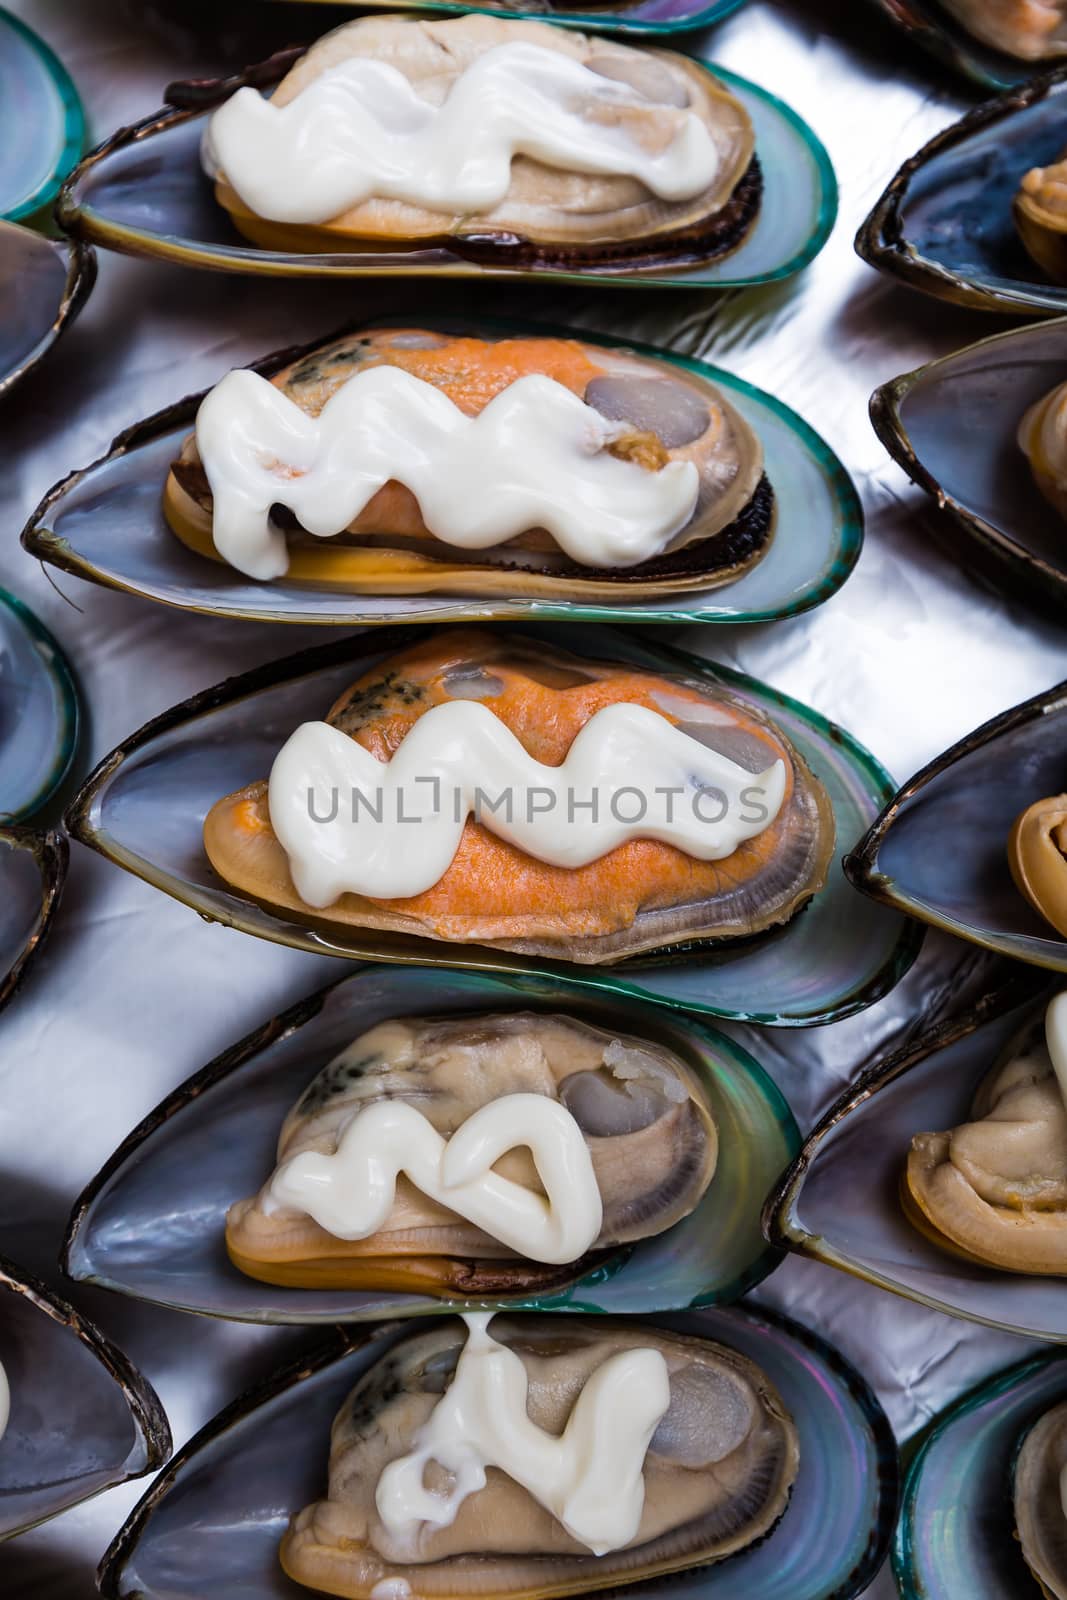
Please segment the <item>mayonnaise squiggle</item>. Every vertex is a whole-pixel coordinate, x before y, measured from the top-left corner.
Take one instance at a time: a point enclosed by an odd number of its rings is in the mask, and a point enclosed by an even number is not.
[[[699,472],[691,461],[670,461],[655,472],[611,454],[605,447],[632,429],[626,424],[607,420],[563,385],[540,373],[521,377],[495,396],[476,417],[468,417],[443,391],[399,368],[385,365],[358,372],[333,394],[317,417],[310,416],[264,377],[245,369],[232,370],[202,401],[196,420],[197,447],[213,496],[213,539],[220,556],[251,577],[268,580],[285,574],[289,561],[286,537],[270,520],[271,505],[282,504],[316,537],[341,534],[387,482],[397,480],[414,492],[428,530],[442,542],[464,549],[485,550],[533,528],[546,528],[572,560],[591,566],[627,567],[657,555],[692,517],[699,493]]]
[[[335,1154],[305,1151],[282,1163],[269,1182],[262,1207],[268,1214],[282,1207],[305,1213],[341,1240],[366,1238],[384,1226],[394,1203],[397,1176],[402,1173],[425,1194],[528,1259],[550,1263],[574,1262],[588,1250],[602,1228],[602,1203],[589,1150],[579,1126],[566,1107],[542,1094],[516,1093],[500,1097],[476,1110],[446,1141],[414,1105],[398,1100],[376,1101],[354,1116],[342,1133]],[[504,1153],[522,1146],[530,1150],[545,1191],[544,1196],[491,1171]]]
[[[388,62],[353,56],[322,71],[285,106],[275,105],[250,87],[241,88],[213,114],[208,137],[207,164],[222,173],[246,205],[260,217],[301,226],[330,222],[372,197],[397,200],[447,215],[485,215],[501,203],[510,189],[512,157],[523,154],[564,172],[634,177],[661,199],[680,202],[708,190],[720,172],[720,156],[705,125],[693,112],[672,107],[656,108],[671,137],[649,149],[632,132],[625,110],[647,113],[656,104],[629,85],[595,73],[563,52],[519,40],[485,50],[458,76],[442,106],[422,98],[406,76]]]
[[[469,1333],[451,1384],[416,1437],[414,1450],[386,1466],[376,1488],[376,1505],[384,1526],[395,1538],[412,1538],[424,1524],[440,1528],[452,1524],[465,1498],[484,1487],[489,1465],[506,1473],[552,1513],[575,1539],[599,1556],[626,1545],[637,1535],[644,1505],[643,1465],[651,1438],[670,1405],[669,1373],[663,1355],[653,1348],[617,1351],[590,1375],[576,1401],[561,1436],[550,1435],[531,1421],[527,1411],[528,1377],[522,1358],[490,1336],[490,1314],[465,1315]],[[447,1495],[426,1489],[423,1473],[432,1459],[454,1475],[454,1486]]]
[[[294,885],[309,907],[328,907],[345,891],[375,898],[406,898],[425,892],[444,876],[457,853],[467,818],[474,813],[487,829],[539,860],[568,869],[588,865],[631,839],[651,839],[674,845],[700,861],[721,860],[772,823],[784,800],[788,770],[781,759],[757,775],[715,752],[646,707],[624,702],[603,707],[578,731],[561,765],[549,766],[536,761],[500,719],[478,701],[458,701],[434,706],[416,721],[387,764],[379,761],[344,731],[325,722],[307,722],[297,728],[275,758],[267,790],[271,824],[288,857]]]

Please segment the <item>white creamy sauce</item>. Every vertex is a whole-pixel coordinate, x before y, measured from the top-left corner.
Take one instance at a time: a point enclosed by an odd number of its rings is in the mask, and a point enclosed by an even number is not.
[[[578,732],[560,766],[538,763],[500,719],[478,701],[458,701],[434,706],[418,719],[387,763],[380,762],[347,733],[322,721],[299,726],[274,759],[268,787],[270,822],[288,857],[294,883],[305,904],[322,909],[347,891],[374,898],[406,898],[425,892],[444,876],[457,853],[467,817],[473,814],[489,830],[540,861],[572,869],[589,864],[631,839],[653,839],[676,846],[699,861],[721,860],[772,823],[784,800],[788,772],[782,759],[756,775],[675,727],[664,716],[638,704],[620,703],[601,708]]]
[[[394,479],[412,490],[429,532],[446,544],[469,550],[488,549],[532,528],[546,528],[572,560],[597,567],[628,567],[657,555],[691,519],[699,494],[699,471],[692,461],[671,461],[654,471],[610,454],[606,446],[633,430],[629,424],[608,420],[559,382],[540,373],[523,376],[502,390],[474,417],[467,416],[441,389],[397,367],[385,365],[356,373],[333,394],[317,417],[310,416],[265,378],[244,368],[232,371],[204,398],[196,419],[196,444],[213,496],[213,537],[219,555],[248,576],[265,580],[284,575],[289,563],[286,535],[269,520],[272,504],[286,506],[310,534],[328,539],[344,531],[386,483]]]
[[[654,1431],[670,1406],[669,1373],[661,1352],[647,1347],[616,1352],[591,1374],[577,1398],[560,1437],[547,1433],[530,1420],[527,1410],[528,1377],[521,1357],[493,1339],[489,1331],[490,1314],[465,1315],[469,1333],[451,1384],[416,1437],[414,1450],[387,1465],[376,1488],[376,1505],[384,1526],[397,1539],[415,1538],[421,1526],[442,1527],[452,1524],[464,1500],[485,1486],[487,1467],[496,1467],[522,1486],[580,1542],[599,1556],[627,1545],[638,1533],[644,1504],[643,1462]],[[453,1475],[454,1485],[447,1494],[426,1489],[423,1473],[431,1460]]]
[[[2,1439],[6,1431],[10,1417],[10,1391],[9,1382],[3,1364],[0,1362],[0,1439]]]
[[[1058,485],[1067,486],[1067,383],[1064,383],[1035,402],[1024,414],[1018,427],[1017,438],[1020,448],[1038,470],[1052,478]]]
[[[305,1151],[282,1163],[270,1181],[263,1205],[268,1214],[280,1208],[306,1213],[331,1234],[342,1239],[363,1239],[385,1226],[394,1202],[397,1175],[402,1173],[425,1194],[531,1261],[569,1263],[585,1253],[599,1234],[602,1222],[602,1203],[589,1150],[579,1125],[565,1106],[543,1095],[515,1092],[482,1106],[463,1122],[446,1142],[415,1105],[396,1099],[374,1102],[355,1115],[342,1131],[335,1154]],[[529,1148],[545,1191],[544,1196],[491,1171],[508,1150]]]
[[[1046,1009],[1045,1020],[1045,1032],[1046,1044],[1062,1097],[1067,1107],[1067,990],[1063,990],[1053,998]]]
[[[479,215],[492,211],[509,193],[512,157],[521,154],[566,172],[633,177],[664,201],[682,201],[708,190],[720,173],[720,156],[704,123],[692,111],[659,107],[660,119],[671,135],[659,148],[646,148],[628,125],[624,107],[647,111],[657,104],[629,85],[596,73],[561,52],[519,40],[485,50],[456,80],[442,105],[423,99],[406,76],[387,62],[354,56],[327,68],[284,106],[277,106],[250,87],[239,89],[211,118],[205,165],[222,172],[244,203],[260,217],[296,225],[326,224],[373,197],[400,201],[448,215]]]

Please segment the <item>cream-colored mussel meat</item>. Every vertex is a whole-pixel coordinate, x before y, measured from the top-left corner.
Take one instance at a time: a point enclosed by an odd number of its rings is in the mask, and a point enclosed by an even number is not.
[[[1016,1039],[980,1085],[972,1103],[971,1120],[950,1131],[916,1134],[907,1161],[904,1191],[905,1208],[914,1223],[943,1246],[983,1264],[1018,1273],[1067,1276],[1067,990],[1053,998],[1043,1017]]]
[[[468,1295],[528,1292],[571,1281],[605,1253],[661,1233],[692,1212],[712,1180],[717,1158],[717,1132],[701,1085],[691,1067],[666,1047],[622,1033],[609,1033],[568,1016],[531,1013],[391,1019],[363,1034],[316,1077],[281,1127],[276,1168],[258,1195],[230,1208],[226,1244],[237,1267],[260,1280],[295,1286],[398,1289]]]
[[[1014,1507],[1017,1532],[1026,1562],[1048,1600],[1067,1600],[1067,1402],[1062,1402],[1043,1415],[1029,1430],[1022,1442],[1016,1459],[1014,1475]]]

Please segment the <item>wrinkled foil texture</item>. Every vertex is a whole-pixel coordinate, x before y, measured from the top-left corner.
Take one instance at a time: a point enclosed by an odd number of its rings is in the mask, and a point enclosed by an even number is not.
[[[661,344],[720,363],[784,399],[824,434],[852,472],[866,504],[867,546],[845,589],[814,613],[780,624],[669,630],[686,644],[798,696],[856,733],[900,781],[980,722],[1067,675],[1067,643],[1061,630],[983,586],[931,537],[928,504],[884,454],[867,421],[868,394],[884,380],[1010,324],[925,299],[878,277],[852,253],[854,230],[900,162],[973,103],[966,88],[920,56],[860,0],[756,0],[699,43],[795,106],[827,144],[841,185],[841,218],[816,263],[794,281],[737,293],[478,285],[473,311],[532,316]],[[99,283],[82,318],[0,417],[0,581],[36,608],[68,650],[89,706],[81,774],[135,727],[198,689],[326,636],[320,631],[195,618],[58,574],[54,582],[19,549],[18,532],[41,495],[60,476],[102,454],[117,431],[248,360],[365,314],[463,311],[469,285],[280,282],[212,275],[102,254]],[[180,1081],[268,1016],[341,973],[340,965],[209,925],[146,885],[76,846],[59,921],[29,985],[0,1022],[0,1249],[52,1280],[63,1226],[75,1196],[131,1127]],[[94,141],[159,106],[165,82],[234,68],[281,44],[313,37],[348,14],[333,7],[162,0],[14,0],[13,8],[54,46],[83,93]],[[814,1263],[791,1257],[758,1293],[828,1337],[874,1384],[902,1441],[966,1387],[1025,1353],[1025,1342],[927,1311]],[[157,1386],[179,1445],[225,1402],[310,1341],[302,1330],[256,1329],[163,1313],[95,1290],[71,1292]],[[973,991],[987,981],[983,960],[967,947],[939,935],[896,991],[861,1017],[807,1032],[733,1029],[780,1083],[804,1132],[863,1065],[901,1036],[960,1004],[962,976]],[[97,1559],[145,1486],[142,1481],[116,1490],[3,1548],[0,1589],[11,1600],[88,1600]],[[894,1594],[887,1569],[868,1593]]]

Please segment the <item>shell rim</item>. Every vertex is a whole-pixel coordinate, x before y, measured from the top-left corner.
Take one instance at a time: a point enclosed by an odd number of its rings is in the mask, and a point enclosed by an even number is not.
[[[1057,1348],[1028,1357],[996,1372],[970,1388],[936,1415],[920,1433],[917,1445],[905,1473],[898,1524],[892,1541],[891,1558],[892,1573],[904,1600],[924,1600],[914,1585],[912,1552],[915,1509],[918,1492],[927,1457],[936,1443],[962,1417],[969,1415],[1054,1364],[1067,1361],[1067,1354]]]
[[[1023,968],[976,1004],[934,1026],[908,1035],[878,1056],[841,1093],[805,1139],[801,1149],[767,1197],[762,1214],[763,1235],[775,1248],[820,1262],[883,1291],[960,1320],[1001,1331],[1067,1345],[1067,1331],[1034,1334],[1003,1321],[959,1308],[935,1296],[924,1294],[870,1267],[858,1257],[840,1251],[800,1222],[798,1211],[805,1184],[824,1144],[844,1121],[883,1090],[938,1052],[957,1043],[1017,1010],[1031,1009],[1036,998],[1047,989],[1047,980],[1036,970]]]
[[[973,754],[1005,733],[1033,722],[1055,710],[1067,707],[1067,679],[992,717],[937,756],[900,787],[858,844],[843,859],[843,870],[853,886],[881,904],[905,913],[908,917],[964,939],[968,943],[1044,970],[1067,972],[1067,940],[1059,936],[1045,939],[1052,948],[1047,960],[1020,953],[1012,942],[1018,935],[979,934],[967,924],[902,891],[888,875],[878,870],[878,854],[886,836],[900,812],[930,783],[964,757]]]
[[[245,931],[238,920],[205,903],[199,891],[180,894],[159,882],[142,858],[129,859],[98,830],[92,816],[94,802],[129,757],[167,733],[258,692],[383,648],[401,648],[425,634],[429,625],[393,626],[387,647],[380,646],[381,630],[370,630],[270,661],[201,691],[154,717],[107,753],[87,777],[65,810],[64,825],[71,837],[210,920]],[[911,919],[903,920],[889,958],[872,975],[834,1005],[803,1013],[720,1010],[651,994],[610,973],[619,968],[601,968],[601,976],[574,977],[565,967],[539,962],[538,970],[632,999],[698,1015],[782,1027],[811,1027],[856,1014],[890,991],[916,961],[925,931]],[[729,687],[753,691],[764,705],[785,707],[801,717],[814,732],[845,751],[877,795],[891,796],[894,782],[874,756],[852,734],[793,697],[743,673],[687,651],[641,640],[671,670],[672,666],[714,683],[717,677]],[[399,951],[391,958],[395,963],[502,972],[530,970],[524,958],[478,946],[455,945],[437,962],[428,962],[424,952],[410,957]],[[349,960],[368,959],[358,953],[324,945],[321,939],[299,945],[280,928],[248,935]],[[616,630],[605,628],[608,652]],[[358,643],[368,647],[351,656],[351,648]]]
[[[35,1276],[23,1271],[8,1257],[0,1255],[0,1289],[16,1293],[56,1323],[69,1329],[101,1364],[123,1394],[134,1426],[135,1438],[121,1472],[92,1493],[83,1494],[32,1522],[11,1530],[0,1539],[0,1544],[111,1489],[163,1467],[172,1454],[173,1440],[167,1416],[154,1387],[125,1354],[92,1320],[80,1312]]]
[[[383,970],[373,962],[359,962],[343,977],[319,989],[266,1020],[193,1073],[156,1104],[126,1136],[82,1190],[74,1204],[64,1232],[60,1255],[61,1270],[71,1279],[122,1294],[138,1302],[219,1320],[266,1326],[357,1326],[370,1319],[360,1314],[341,1319],[336,1314],[307,1321],[299,1316],[237,1315],[140,1294],[125,1283],[95,1273],[72,1271],[72,1254],[90,1220],[93,1206],[112,1180],[151,1138],[207,1091],[244,1068],[271,1045],[296,1034],[320,1013],[334,991],[365,974]],[[786,1146],[795,1156],[800,1146],[800,1131],[785,1095],[753,1054],[697,1016],[671,1013],[670,1024],[695,1036],[700,1044],[744,1073],[754,1083]],[[495,984],[521,988],[535,979],[537,993],[523,997],[536,1009],[565,1009],[570,1003],[581,1016],[590,998],[574,981],[533,969],[522,973],[486,974]],[[696,1294],[685,1306],[659,1307],[652,1315],[687,1311],[732,1303],[771,1274],[782,1259],[780,1248],[767,1242],[738,1277],[710,1294]],[[555,1294],[519,1298],[497,1305],[499,1313],[543,1311],[565,1316],[584,1315],[593,1317],[627,1314],[577,1302],[554,1304]],[[390,1320],[422,1320],[489,1303],[451,1299],[392,1314]],[[651,1011],[647,1021],[650,1037],[657,1037],[657,1012],[645,1002],[632,1001],[633,1007]],[[407,973],[427,973],[440,979],[441,968],[407,967]],[[577,1293],[595,1272],[568,1285],[567,1293]]]
[[[41,671],[50,678],[58,700],[58,713],[51,762],[32,795],[15,812],[0,812],[0,826],[8,826],[35,817],[53,797],[70,774],[81,738],[83,715],[77,683],[64,651],[51,632],[26,603],[5,588],[0,587],[0,613],[7,611],[28,637]]]
[[[85,146],[87,126],[80,95],[66,68],[48,44],[19,17],[4,8],[0,8],[0,25],[10,28],[39,57],[56,91],[63,112],[63,128],[61,145],[51,171],[34,190],[10,210],[0,214],[0,220],[16,222],[41,210],[55,199],[62,185],[80,160]]]
[[[747,0],[709,0],[703,6],[678,18],[664,19],[635,17],[624,10],[606,9],[601,12],[565,12],[546,17],[543,11],[508,8],[506,16],[520,20],[552,21],[559,26],[594,31],[607,35],[652,40],[681,32],[716,26],[742,7]],[[367,0],[372,10],[409,11],[416,4],[418,12],[433,15],[483,14],[500,16],[499,7],[478,0],[466,5],[459,0],[400,0]],[[347,0],[304,0],[304,4],[343,5]]]
[[[853,244],[858,255],[872,267],[930,296],[973,309],[1016,315],[1051,317],[1062,315],[1067,307],[1067,288],[1052,286],[1042,294],[1042,286],[1035,284],[1033,291],[1010,291],[1000,288],[984,287],[919,254],[903,235],[901,212],[913,175],[931,159],[967,141],[971,136],[1041,100],[1060,84],[1067,84],[1067,64],[1040,74],[978,105],[934,136],[901,165],[858,230]]]
[[[434,248],[409,251],[396,260],[396,252],[380,266],[359,265],[360,256],[352,252],[298,257],[244,246],[199,246],[108,221],[78,199],[78,189],[94,167],[119,151],[202,115],[233,89],[251,80],[258,85],[278,81],[282,68],[270,79],[249,76],[269,66],[269,62],[210,84],[170,85],[165,93],[176,100],[137,123],[121,128],[85,155],[60,188],[54,213],[63,232],[113,250],[210,270],[295,278],[432,277],[494,281],[536,281],[601,285],[631,289],[667,287],[723,291],[786,280],[806,268],[824,248],[836,222],[840,200],[836,175],[826,147],[799,113],[773,93],[726,68],[684,51],[685,56],[711,77],[754,96],[780,117],[810,157],[814,170],[813,192],[817,203],[809,237],[791,259],[766,274],[707,283],[695,277],[664,276],[661,269],[627,275],[625,271],[569,270],[478,265],[474,261],[433,259],[447,253]],[[185,104],[179,96],[184,88],[196,88],[197,102]],[[212,88],[219,90],[213,101],[206,98]]]
[[[644,603],[611,605],[578,599],[552,602],[518,599],[494,600],[476,596],[448,603],[429,594],[410,598],[421,600],[435,623],[473,620],[570,620],[664,624],[698,622],[713,625],[774,621],[803,614],[830,599],[850,577],[864,546],[863,506],[853,480],[836,452],[802,416],[778,397],[713,364],[655,345],[529,318],[464,318],[431,315],[423,320],[428,328],[448,331],[476,324],[488,331],[573,339],[602,348],[632,352],[641,357],[668,363],[765,406],[786,425],[824,477],[838,517],[830,562],[800,596],[783,606],[694,615],[694,606],[651,610]],[[326,616],[293,611],[283,616],[249,606],[200,605],[167,599],[97,568],[44,523],[67,496],[101,467],[148,444],[179,423],[192,422],[195,410],[209,390],[184,397],[121,431],[101,457],[57,481],[43,496],[21,532],[21,544],[29,554],[75,576],[182,611],[272,623],[378,627],[416,620],[410,611],[365,616],[355,609]],[[267,377],[299,357],[359,328],[378,329],[404,325],[388,316],[352,322],[306,344],[274,352],[249,365]],[[729,593],[732,583],[695,593],[694,601]],[[470,610],[470,599],[489,609]]]
[[[182,1469],[206,1447],[260,1407],[319,1372],[403,1326],[396,1318],[355,1335],[337,1327],[310,1351],[281,1366],[229,1402],[176,1451],[129,1514],[102,1557],[95,1579],[103,1600],[124,1600],[119,1585],[125,1564],[132,1555],[155,1508],[175,1484]],[[863,1374],[818,1334],[785,1314],[758,1306],[737,1305],[716,1310],[716,1314],[740,1321],[757,1330],[762,1326],[786,1334],[794,1343],[816,1355],[843,1384],[870,1429],[874,1448],[876,1511],[865,1555],[840,1586],[826,1593],[822,1600],[857,1600],[886,1561],[898,1516],[902,1491],[899,1450],[886,1413]],[[669,1314],[676,1321],[699,1317],[699,1312]],[[633,1319],[657,1326],[655,1315]],[[629,1585],[612,1592],[624,1595],[638,1586]],[[411,1334],[421,1330],[416,1322]]]
[[[892,458],[935,503],[937,510],[1006,568],[1045,607],[1060,608],[1067,599],[1067,563],[1061,568],[1033,553],[1010,534],[990,523],[945,490],[921,461],[903,420],[902,406],[913,389],[936,370],[985,347],[996,345],[1033,330],[1033,324],[989,335],[884,382],[870,396],[869,413],[874,432]],[[1067,315],[1042,324],[1050,330],[1059,325],[1067,329]]]
[[[0,826],[0,844],[6,843],[16,850],[24,850],[33,855],[41,881],[41,905],[30,934],[13,964],[0,978],[0,1010],[9,1004],[25,981],[37,958],[53,923],[67,874],[70,847],[65,833],[58,829],[41,831],[19,826]]]
[[[68,263],[64,289],[53,320],[33,349],[13,367],[0,374],[0,398],[7,394],[13,386],[37,367],[59,337],[73,322],[83,308],[95,283],[97,270],[96,254],[91,246],[79,239],[50,240],[28,228],[22,228],[20,224],[0,218],[0,238],[7,229],[17,228],[58,253],[66,253]]]

